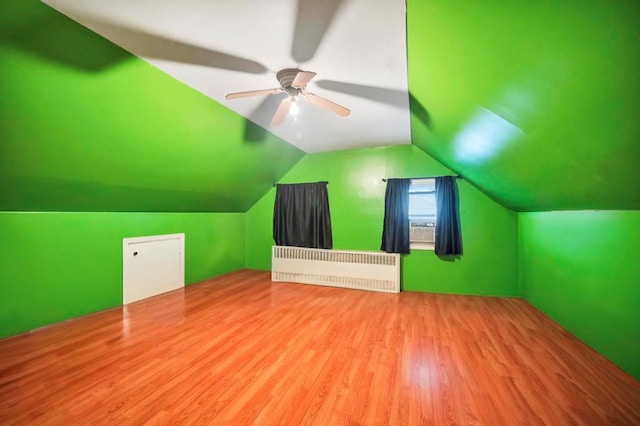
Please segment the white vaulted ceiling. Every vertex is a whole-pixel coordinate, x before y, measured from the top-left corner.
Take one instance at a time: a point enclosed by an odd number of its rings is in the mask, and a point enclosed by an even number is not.
[[[315,152],[371,146],[411,143],[407,84],[407,66],[405,17],[406,9],[404,0],[180,0],[110,0],[44,0],[47,4],[190,86],[306,152]],[[308,91],[329,99],[350,109],[351,116],[343,118],[305,102],[299,102],[300,112],[297,117],[288,116],[280,126],[271,126],[270,121],[280,99],[276,96],[225,100],[226,93],[279,87],[275,72],[284,68],[296,68],[316,72],[317,76],[307,86]]]

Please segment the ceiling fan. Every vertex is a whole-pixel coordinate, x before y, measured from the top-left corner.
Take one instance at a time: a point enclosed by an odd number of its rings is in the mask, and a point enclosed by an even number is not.
[[[301,97],[313,104],[341,116],[345,117],[350,114],[350,110],[325,98],[309,92],[306,90],[306,86],[315,76],[316,72],[305,71],[295,68],[287,68],[279,71],[276,76],[280,84],[279,88],[248,91],[231,93],[224,97],[229,100],[247,97],[279,94],[285,92],[288,96],[281,101],[271,121],[271,125],[277,125],[282,123],[290,110],[297,109],[296,101]]]
[[[141,57],[156,59],[257,75],[269,72],[269,68],[263,64],[253,60],[193,44],[94,16],[82,15],[82,23],[108,39]],[[256,107],[245,122],[245,139],[253,141],[263,140],[264,132],[254,132],[256,125],[262,129],[266,128],[267,123],[276,124],[280,123],[285,119],[288,112],[297,107],[294,101],[301,97],[311,103],[343,116],[350,115],[350,110],[320,96],[307,92],[306,85],[315,77],[316,73],[295,68],[286,68],[276,74],[280,87],[272,89],[233,93],[228,94],[225,98],[230,99],[253,96],[264,96],[262,103]],[[290,0],[297,3],[294,32],[290,53],[291,59],[297,64],[303,64],[314,58],[338,11],[348,0]],[[315,79],[315,85],[322,89],[367,99],[404,108],[406,104],[407,91],[338,81]],[[423,113],[418,117],[430,126],[430,119],[424,107],[417,105]],[[416,113],[417,100],[409,94],[412,112]],[[45,0],[47,4],[64,0]]]

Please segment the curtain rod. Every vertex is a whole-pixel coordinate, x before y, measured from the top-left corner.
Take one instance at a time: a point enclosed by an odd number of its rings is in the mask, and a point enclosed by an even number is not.
[[[410,179],[431,179],[441,177],[445,177],[449,176],[454,178],[457,179],[464,179],[463,176],[459,175],[444,175],[440,176],[431,176],[417,177],[407,178]],[[387,178],[382,178],[382,181],[385,182],[387,181]]]
[[[317,182],[303,182],[306,183],[323,183],[328,185],[330,183],[327,181],[319,181]],[[288,184],[291,185],[296,184],[298,183],[282,183],[286,185]],[[279,184],[274,182],[273,187],[275,187]]]

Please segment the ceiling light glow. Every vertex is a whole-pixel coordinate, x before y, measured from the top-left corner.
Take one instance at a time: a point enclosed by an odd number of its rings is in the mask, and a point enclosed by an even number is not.
[[[289,111],[290,115],[295,116],[299,113],[299,108],[298,106],[295,98],[292,98],[292,100]]]

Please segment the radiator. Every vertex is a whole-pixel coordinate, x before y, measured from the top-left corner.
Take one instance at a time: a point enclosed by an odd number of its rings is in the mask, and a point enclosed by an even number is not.
[[[294,247],[272,246],[272,281],[282,281],[366,290],[398,293],[400,289],[400,254],[392,254],[372,252],[315,249]]]

